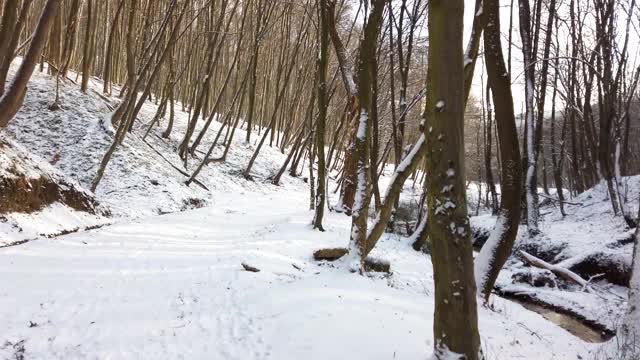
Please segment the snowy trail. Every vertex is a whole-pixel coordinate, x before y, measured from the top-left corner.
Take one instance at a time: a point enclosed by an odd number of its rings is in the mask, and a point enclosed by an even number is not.
[[[273,207],[273,201],[268,197],[251,212],[214,208],[147,219],[139,222],[117,225],[92,232],[77,234],[53,240],[39,240],[25,246],[8,249],[0,254],[0,270],[3,279],[0,292],[1,323],[8,325],[0,334],[4,337],[32,337],[35,331],[39,339],[27,342],[27,352],[65,354],[82,358],[90,351],[99,357],[132,357],[151,356],[150,349],[139,344],[132,346],[137,341],[120,336],[125,333],[142,336],[143,343],[155,338],[154,343],[167,345],[155,350],[158,357],[189,356],[190,351],[218,352],[225,358],[262,358],[266,354],[263,340],[253,338],[254,330],[243,306],[238,288],[249,290],[257,275],[240,272],[240,262],[260,258],[269,260],[269,265],[293,271],[290,259],[265,248],[265,238],[282,224],[292,224],[291,218]],[[170,348],[171,338],[157,342],[158,337],[180,336],[193,342],[202,342],[202,334],[207,338],[203,349],[193,345]],[[282,238],[278,241],[270,241],[269,246],[290,247],[292,239]],[[21,331],[31,321],[39,325]],[[271,207],[267,215],[262,209]]]
[[[144,219],[53,239],[36,241],[0,250],[0,358],[13,358],[17,348],[24,346],[26,359],[337,359],[348,357],[355,359],[420,359],[429,356],[433,309],[431,264],[424,256],[408,250],[407,244],[389,239],[382,242],[377,254],[391,261],[395,272],[390,278],[377,277],[369,278],[310,262],[312,250],[322,247],[344,245],[348,235],[348,217],[330,213],[325,234],[310,230],[305,197],[295,192],[268,195],[223,195],[207,208]],[[576,353],[586,353],[590,346],[521,307],[498,299],[495,304],[499,312],[482,309],[481,314],[484,347],[489,359],[510,358],[574,358]],[[243,261],[261,269],[259,273],[244,272],[239,264]]]

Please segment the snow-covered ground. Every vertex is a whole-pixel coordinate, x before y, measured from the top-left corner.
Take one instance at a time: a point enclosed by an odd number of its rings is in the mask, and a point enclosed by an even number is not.
[[[305,195],[297,191],[281,191],[270,194],[220,194],[215,196],[212,205],[205,208],[129,222],[53,239],[43,239],[0,251],[0,358],[10,358],[22,350],[26,359],[144,358],[153,359],[425,359],[431,350],[433,298],[432,268],[428,257],[412,250],[407,242],[385,237],[374,254],[391,262],[393,275],[364,277],[327,264],[314,263],[310,254],[320,247],[345,245],[348,240],[349,219],[343,215],[330,214],[326,222],[328,232],[313,231],[309,225],[312,213],[306,210]],[[480,325],[484,348],[488,359],[575,359],[578,354],[585,358],[594,345],[585,343],[536,314],[505,300],[494,298],[492,310],[480,308]],[[260,268],[260,273],[244,272],[241,262]]]
[[[546,271],[526,266],[516,258],[510,259],[498,278],[497,285],[502,291],[532,298],[537,302],[548,305],[560,310],[567,311],[603,328],[609,332],[615,332],[621,324],[628,307],[627,300],[628,285],[633,249],[632,231],[621,216],[614,216],[604,182],[569,200],[565,207],[567,216],[563,218],[556,203],[552,203],[540,209],[542,216],[540,225],[541,235],[533,239],[528,238],[525,224],[520,227],[516,247],[531,252],[552,264],[578,272],[590,283],[590,289],[560,279]],[[640,176],[624,178],[624,188],[631,208],[637,209],[638,200],[637,195],[640,191]],[[470,218],[473,226],[479,229],[491,229],[496,218],[488,214]],[[556,284],[535,286],[513,279],[524,276],[540,276],[553,279]]]
[[[264,146],[253,167],[252,174],[257,182],[248,181],[236,174],[242,171],[250,159],[259,136],[255,134],[250,145],[244,142],[245,131],[237,130],[226,161],[205,167],[198,178],[210,191],[205,190],[197,185],[185,186],[186,177],[173,167],[183,168],[176,150],[185,132],[188,113],[180,111],[181,106],[176,104],[176,118],[174,128],[169,139],[161,139],[160,135],[166,127],[167,120],[153,130],[144,142],[142,138],[149,122],[158,108],[153,103],[145,102],[133,133],[128,134],[123,145],[118,147],[95,194],[101,210],[111,214],[111,222],[121,219],[133,219],[185,210],[205,205],[214,193],[223,192],[242,194],[249,190],[260,193],[272,191],[274,187],[264,180],[277,172],[285,158],[279,149]],[[83,95],[78,86],[68,81],[60,86],[60,110],[52,111],[48,109],[54,98],[56,81],[45,73],[35,72],[30,82],[24,104],[5,131],[0,134],[27,151],[35,163],[44,168],[53,166],[70,181],[88,189],[97,171],[99,163],[112,141],[112,130],[108,124],[113,109],[120,100],[116,97],[120,90],[115,86],[111,99],[99,96],[102,92],[102,83],[96,79],[91,79],[88,93]],[[87,219],[78,223],[49,216],[57,210],[47,208],[34,214],[7,217],[0,220],[0,227],[8,230],[0,233],[0,245],[57,233],[65,230],[80,229],[105,223],[105,219]],[[214,121],[198,150],[207,151],[222,124]],[[292,183],[296,186],[303,186],[302,180],[284,177],[281,183],[285,188]],[[199,163],[200,159],[190,159],[185,172],[191,173]],[[51,218],[37,227],[23,226],[25,216],[33,225],[46,218]],[[220,156],[223,149],[219,144],[213,156]],[[10,77],[17,68],[19,59],[14,62]],[[199,121],[194,139],[204,124]]]
[[[172,167],[182,165],[175,151],[184,131],[187,114],[178,111],[174,132],[169,140],[160,139],[166,120],[143,142],[140,138],[157,107],[147,101],[134,131],[117,151],[95,196],[103,210],[112,214],[99,220],[113,225],[52,238],[38,234],[56,233],[46,214],[59,215],[56,204],[33,214],[10,214],[4,224],[24,224],[30,242],[0,249],[0,358],[49,359],[301,359],[427,359],[432,349],[433,286],[431,261],[427,255],[413,251],[407,239],[397,235],[384,235],[372,255],[390,261],[393,274],[361,276],[332,265],[311,260],[315,249],[348,245],[350,219],[342,214],[327,213],[324,233],[311,230],[308,185],[301,179],[284,175],[280,186],[271,185],[267,179],[281,166],[285,156],[276,148],[265,146],[254,167],[255,183],[239,176],[251,155],[255,144],[244,144],[244,130],[238,130],[226,162],[205,167],[199,178],[210,190],[184,185],[185,177]],[[104,125],[117,98],[104,99],[94,93],[82,94],[73,83],[61,86],[61,111],[47,110],[53,98],[54,83],[47,75],[35,73],[23,107],[4,135],[32,153],[36,162],[46,163],[87,188],[112,137]],[[490,307],[481,307],[479,314],[483,348],[487,359],[587,359],[599,346],[580,340],[541,316],[517,304],[494,296]],[[420,189],[407,181],[402,198],[405,202],[418,202]],[[214,122],[200,149],[206,151],[221,124]],[[72,226],[82,228],[97,221],[80,219]],[[262,269],[257,273],[244,271],[241,262]],[[187,171],[192,171],[199,159],[190,159]],[[99,93],[102,85],[96,81],[90,85]],[[6,233],[0,221],[0,242]]]

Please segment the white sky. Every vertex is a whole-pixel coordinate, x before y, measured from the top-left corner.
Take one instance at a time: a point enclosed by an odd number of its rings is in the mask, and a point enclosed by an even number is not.
[[[513,0],[513,20],[512,37],[513,41],[511,66],[512,90],[514,101],[514,110],[516,114],[520,113],[524,106],[523,62],[519,30],[518,11],[518,0]],[[632,20],[633,26],[631,26],[629,48],[630,60],[634,68],[640,65],[640,60],[636,61],[640,50],[640,41],[638,34],[640,30],[640,5],[636,4],[636,14]],[[500,0],[500,17],[502,33],[502,44],[505,61],[507,63],[509,23],[511,0]],[[475,11],[475,0],[465,0],[464,31],[464,40],[462,52],[466,46],[471,30],[472,22]],[[475,71],[471,94],[480,99],[482,90],[481,77],[484,72],[483,57],[479,56]],[[625,29],[627,17],[626,13],[618,10],[618,36],[622,44],[622,33]],[[557,0],[558,12],[568,21],[569,0]],[[560,48],[564,48],[563,40],[569,38],[568,30],[560,26]],[[546,110],[550,109],[551,105],[552,80],[550,77],[548,88]],[[576,0],[584,10],[592,4],[592,0]],[[547,2],[543,6],[542,24],[546,27],[547,15],[546,6]],[[542,57],[544,34],[541,34],[538,57]],[[593,27],[593,14],[586,22],[586,27]],[[627,0],[617,0],[618,5],[623,4],[627,7]],[[353,2],[355,10],[357,9],[359,0],[348,0]],[[421,35],[426,35],[426,28],[420,29]],[[486,83],[486,73],[483,79]],[[398,0],[391,0],[398,3]],[[550,68],[550,76],[552,73]]]

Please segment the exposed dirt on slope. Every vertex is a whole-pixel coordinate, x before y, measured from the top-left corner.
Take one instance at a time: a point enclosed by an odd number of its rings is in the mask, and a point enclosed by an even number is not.
[[[62,179],[51,175],[37,165],[13,150],[12,146],[0,138],[0,151],[4,156],[1,164],[4,168],[0,173],[0,215],[14,212],[31,213],[40,210],[49,205],[58,202],[66,205],[76,210],[95,214],[97,203],[91,195]]]

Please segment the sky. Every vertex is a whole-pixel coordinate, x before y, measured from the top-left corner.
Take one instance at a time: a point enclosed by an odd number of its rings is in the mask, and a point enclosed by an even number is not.
[[[518,0],[513,0],[513,20],[512,37],[513,41],[512,54],[512,70],[511,74],[512,82],[512,92],[514,100],[514,110],[517,114],[523,111],[525,98],[524,93],[523,58],[520,39],[518,15]],[[501,24],[503,52],[507,63],[510,8],[511,0],[500,0],[500,18]],[[464,29],[464,39],[462,51],[464,51],[470,35],[473,18],[475,11],[475,0],[465,0]],[[486,81],[486,75],[483,62],[483,57],[479,56],[471,92],[475,97],[481,98],[483,89],[482,80]],[[640,28],[640,14],[636,14],[630,34],[629,53],[633,61],[640,50],[638,32]],[[625,12],[618,11],[618,22],[619,38],[621,38],[626,25],[626,16]],[[569,0],[557,0],[558,12],[564,17],[568,18],[568,8]],[[564,47],[563,40],[569,38],[568,30],[560,27],[560,46]],[[552,84],[548,84],[546,109],[550,109]],[[584,7],[593,0],[578,0]],[[546,23],[547,10],[543,10],[542,23]],[[357,9],[359,0],[348,0],[354,3],[354,9]],[[618,4],[626,4],[628,0],[618,0]],[[593,26],[592,18],[591,21],[587,20],[586,26]],[[427,35],[426,27],[420,30],[422,34]],[[637,3],[635,12],[640,12]],[[398,4],[400,0],[391,0]]]

